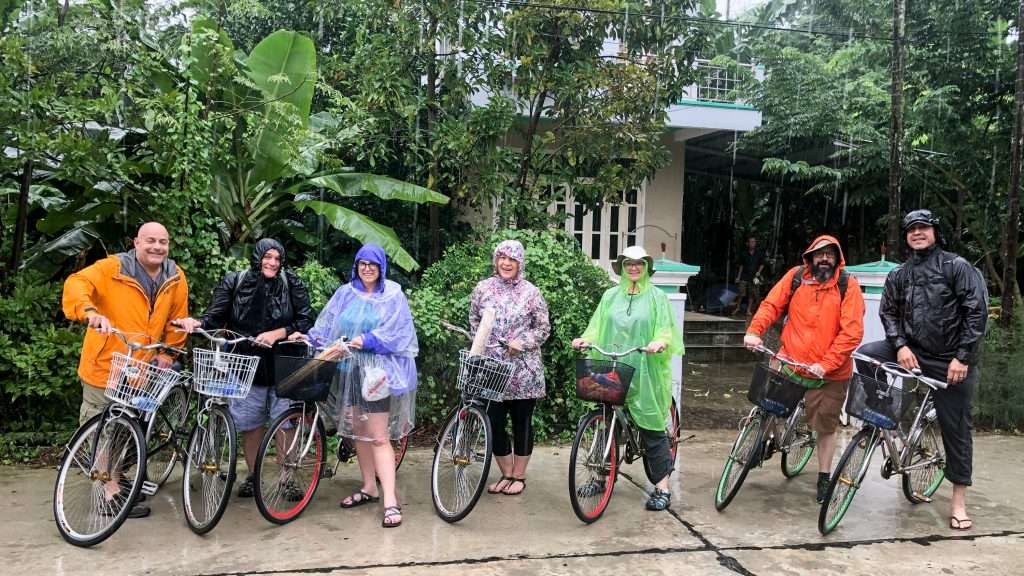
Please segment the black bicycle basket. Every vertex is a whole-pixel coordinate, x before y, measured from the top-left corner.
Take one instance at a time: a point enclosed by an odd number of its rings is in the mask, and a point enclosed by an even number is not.
[[[747,396],[750,402],[777,416],[786,417],[796,408],[806,391],[806,387],[794,381],[788,376],[770,367],[765,363],[758,363],[755,368]]]
[[[854,373],[846,403],[847,413],[879,428],[891,430],[897,428],[904,415],[915,400],[915,391],[904,387],[904,379],[892,377],[890,383],[874,377],[880,375],[887,380],[885,373],[870,375]]]
[[[583,400],[619,405],[625,404],[630,384],[634,371],[633,367],[620,361],[603,359],[579,358],[576,362],[576,396]]]
[[[327,400],[331,385],[338,372],[338,361],[322,360],[305,356],[275,355],[274,359],[275,367],[276,395],[280,398],[309,402]]]

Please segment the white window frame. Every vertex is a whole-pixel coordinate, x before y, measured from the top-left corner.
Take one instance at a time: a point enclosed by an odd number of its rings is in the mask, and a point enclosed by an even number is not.
[[[611,264],[624,247],[633,244],[644,245],[644,219],[646,199],[647,183],[645,179],[637,188],[636,203],[601,203],[597,209],[599,214],[597,226],[595,230],[595,211],[584,205],[575,202],[570,184],[562,184],[561,192],[552,194],[557,200],[549,206],[548,213],[557,214],[559,210],[564,210],[567,216],[564,225],[564,230],[576,239],[584,253],[597,265],[611,272]],[[633,233],[628,230],[628,217],[630,208],[636,208],[636,219]],[[613,212],[617,215],[617,230],[610,231]],[[583,210],[580,225],[577,228],[575,213]],[[597,244],[598,257],[594,257],[595,240]]]

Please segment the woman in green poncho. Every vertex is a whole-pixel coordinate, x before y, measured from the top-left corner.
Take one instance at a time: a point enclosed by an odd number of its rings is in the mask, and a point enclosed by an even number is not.
[[[633,422],[640,430],[646,449],[644,458],[653,477],[649,478],[656,486],[646,504],[648,510],[660,511],[669,508],[671,497],[668,480],[674,465],[665,426],[671,405],[671,356],[684,354],[683,343],[667,296],[649,282],[653,272],[653,260],[641,246],[630,246],[624,250],[613,265],[614,271],[622,277],[620,284],[605,291],[583,335],[572,342],[573,347],[579,349],[594,344],[606,350],[623,350],[642,346],[647,353],[635,352],[622,359],[635,369],[626,401],[626,407]]]

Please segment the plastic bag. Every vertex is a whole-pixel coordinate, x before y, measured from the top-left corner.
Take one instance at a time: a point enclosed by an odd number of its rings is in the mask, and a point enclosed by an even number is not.
[[[390,395],[390,390],[387,379],[387,374],[382,368],[374,367],[367,367],[362,372],[362,379],[361,384],[363,397],[366,401],[373,402],[382,400]]]

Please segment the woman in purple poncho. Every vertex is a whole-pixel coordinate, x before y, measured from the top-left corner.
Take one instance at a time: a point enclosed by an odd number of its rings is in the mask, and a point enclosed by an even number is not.
[[[406,297],[397,283],[386,279],[387,259],[382,247],[367,243],[356,253],[351,282],[340,287],[322,311],[308,336],[312,343],[323,346],[346,336],[352,354],[340,363],[337,394],[339,434],[353,439],[363,481],[361,489],[341,501],[340,507],[350,508],[378,501],[383,496],[384,512],[383,527],[395,527],[401,524],[402,517],[396,494],[395,457],[391,442],[409,434],[413,428],[417,377],[415,361],[419,349],[414,325]],[[377,479],[382,493],[378,494]]]

